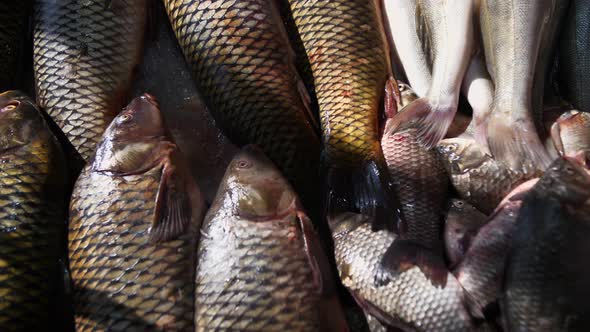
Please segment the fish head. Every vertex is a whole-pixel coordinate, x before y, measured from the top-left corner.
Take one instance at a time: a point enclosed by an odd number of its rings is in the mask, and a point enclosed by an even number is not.
[[[491,158],[485,151],[483,147],[475,142],[475,140],[467,138],[456,137],[454,138],[442,140],[437,146],[437,150],[442,157],[446,168],[453,174],[460,174],[468,172],[473,169],[478,167]]]
[[[294,190],[272,161],[266,157],[262,150],[254,146],[250,145],[243,148],[233,159],[227,169],[223,182],[223,192],[229,195],[235,214],[249,220],[264,221],[278,218],[293,211],[297,200]]]
[[[573,156],[581,151],[586,151],[590,150],[590,113],[583,112],[576,110],[571,110],[564,113],[555,121],[551,127],[551,137],[557,150],[559,151],[561,155],[569,156]]]
[[[105,136],[114,141],[127,141],[140,140],[146,137],[160,137],[166,135],[163,120],[156,98],[146,93],[141,96],[134,98],[113,120],[105,132]]]
[[[44,123],[43,117],[31,99],[21,92],[17,91],[8,91],[0,94],[0,151],[5,152],[28,144],[32,139],[40,130]]]
[[[562,157],[555,160],[545,172],[533,189],[536,195],[549,195],[554,197],[565,203],[575,205],[584,203],[590,199],[590,176],[586,170],[574,160],[566,157]]]

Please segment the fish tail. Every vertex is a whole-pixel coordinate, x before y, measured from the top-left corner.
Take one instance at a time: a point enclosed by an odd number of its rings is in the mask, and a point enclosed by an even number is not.
[[[491,117],[488,126],[488,136],[487,140],[490,151],[495,159],[505,162],[512,170],[528,173],[537,170],[543,170],[547,168],[551,161],[548,153],[539,138],[533,123],[531,121],[519,123],[514,121],[506,116],[500,116],[496,115]]]
[[[417,266],[422,272],[431,282],[435,286],[444,286],[447,280],[448,270],[444,262],[441,254],[432,249],[424,247],[413,241],[398,238],[392,243],[383,256],[375,274],[374,282],[378,286],[385,285],[405,271]]]

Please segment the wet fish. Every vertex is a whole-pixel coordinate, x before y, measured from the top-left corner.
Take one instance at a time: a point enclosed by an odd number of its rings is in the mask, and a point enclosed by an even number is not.
[[[572,102],[575,108],[586,112],[590,112],[590,92],[586,90],[590,83],[590,2],[583,0],[570,0],[570,5],[564,21],[563,29],[559,37],[558,54],[559,59],[558,70],[558,76],[560,85],[560,89],[568,100]]]
[[[416,118],[420,127],[419,134],[420,141],[427,147],[434,147],[440,140],[444,138],[457,110],[459,100],[461,84],[470,61],[473,48],[473,1],[455,0],[445,1],[417,0],[417,6],[425,22],[429,35],[432,58],[432,78],[427,92],[424,97],[414,102],[398,121],[402,123]]]
[[[505,317],[505,327],[511,331],[587,331],[590,327],[590,307],[587,300],[590,295],[590,286],[588,276],[590,269],[586,263],[586,258],[590,253],[590,245],[588,238],[590,231],[589,203],[590,197],[590,175],[574,162],[560,157],[551,164],[546,172],[528,194],[524,197],[516,225],[512,246],[506,268],[504,294],[500,305]]]
[[[25,42],[28,38],[27,30],[29,23],[28,19],[32,6],[32,0],[25,0],[21,1],[5,1],[0,8],[0,46],[0,91],[15,89],[20,80],[18,76],[21,65],[21,59],[25,58],[23,54]]]
[[[555,147],[558,151],[560,155],[564,155],[570,157],[574,157],[581,152],[590,152],[590,113],[582,112],[575,110],[571,110],[561,115],[553,124],[551,128],[551,137]]]
[[[444,229],[444,239],[446,254],[450,266],[453,267],[463,260],[465,253],[469,248],[474,238],[477,234],[481,227],[485,225],[487,221],[487,216],[478,210],[466,201],[458,199],[452,199],[449,210],[446,217]]]
[[[45,330],[56,317],[50,317],[52,299],[57,290],[58,275],[58,259],[66,254],[63,245],[66,230],[67,192],[67,176],[64,155],[55,138],[47,126],[42,115],[30,98],[17,91],[11,91],[0,94],[0,267],[0,292],[2,296],[0,303],[0,331],[20,331]]]
[[[491,114],[488,123],[488,142],[491,153],[498,160],[503,162],[514,171],[535,172],[536,169],[543,169],[549,164],[550,160],[535,127],[535,112],[542,112],[534,107],[533,87],[541,45],[551,21],[552,15],[559,1],[555,0],[540,1],[514,0],[503,1],[497,0],[481,0],[480,21],[487,66],[495,86],[494,97]]]
[[[374,282],[375,269],[386,251],[398,238],[392,233],[385,230],[373,232],[365,216],[349,213],[334,216],[330,221],[334,239],[336,261],[342,282],[354,296],[365,311],[388,325],[412,331],[473,331],[479,329],[472,320],[464,305],[462,288],[454,277],[449,272],[445,285],[441,287],[434,286],[418,267],[414,267],[402,273],[385,285],[377,286]]]
[[[34,66],[37,97],[40,107],[44,108],[62,130],[75,149],[85,161],[89,160],[109,123],[124,105],[131,82],[133,69],[140,62],[147,14],[147,2],[140,0],[114,0],[110,1],[96,0],[83,1],[75,0],[38,0],[35,4],[34,27]]]
[[[74,297],[77,331],[99,330],[152,331],[184,331],[193,329],[195,256],[194,251],[204,209],[204,205],[199,191],[184,164],[177,147],[167,135],[157,103],[153,97],[146,94],[133,100],[110,124],[98,146],[96,155],[82,172],[75,185],[70,208],[69,241],[69,254]]]
[[[309,199],[303,203],[310,206],[319,199],[317,187],[319,176],[320,141],[317,126],[308,108],[308,96],[295,68],[286,32],[282,26],[279,13],[271,0],[216,0],[197,3],[191,0],[165,0],[164,3],[171,23],[197,85],[218,125],[233,143],[238,145],[255,144],[277,165],[302,196]]]
[[[485,66],[485,61],[482,53],[477,53],[472,58],[465,74],[462,85],[462,90],[473,110],[473,116],[468,128],[466,129],[473,137],[478,144],[487,149],[487,124],[491,111],[493,100],[494,88],[493,84]]]
[[[376,1],[355,0],[351,1],[344,0],[328,1],[289,0],[293,17],[311,65],[318,99],[324,146],[323,158],[330,210],[360,210],[372,218],[376,228],[387,227],[392,228],[396,221],[398,203],[389,188],[387,168],[380,148],[378,120],[386,81],[390,75],[389,62],[381,18]]]
[[[459,137],[440,141],[437,150],[442,154],[444,163],[453,185],[461,198],[467,201],[479,210],[486,214],[490,214],[510,191],[519,184],[533,177],[538,173],[526,174],[512,170],[502,162],[494,159],[486,153],[484,148],[479,145],[472,139]]]
[[[300,207],[300,202],[291,186],[269,159],[257,148],[247,145],[230,163],[216,197],[205,219],[198,251],[198,264],[196,276],[196,331],[226,330],[239,331],[321,331],[321,321],[333,320],[338,321],[339,317],[322,316],[320,309],[323,292],[329,294],[335,290],[329,284],[330,274],[328,262],[310,221]],[[345,324],[338,331],[346,331]]]
[[[534,186],[538,179],[532,179],[518,186],[501,202],[494,212],[472,240],[469,248],[460,264],[453,269],[453,273],[461,285],[470,296],[473,302],[477,304],[477,308],[487,308],[491,304],[496,302],[501,291],[505,263],[511,244],[519,211],[521,207],[524,194]]]

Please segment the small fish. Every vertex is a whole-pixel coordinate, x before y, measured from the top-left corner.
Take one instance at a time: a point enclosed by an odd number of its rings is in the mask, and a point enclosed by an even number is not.
[[[85,167],[75,185],[70,207],[69,240],[69,255],[73,290],[76,331],[106,330],[161,331],[193,331],[195,256],[194,252],[204,211],[204,202],[177,148],[168,135],[155,97],[145,94],[134,99],[110,124],[98,146],[95,157]]]
[[[27,31],[29,20],[28,20],[32,7],[32,0],[23,0],[21,1],[4,1],[0,9],[0,91],[5,91],[17,88],[18,83],[20,83],[19,70],[22,66],[22,59],[25,59],[24,51],[25,41],[28,41],[28,35]]]
[[[516,223],[511,249],[506,266],[504,282],[504,293],[501,302],[505,328],[510,331],[588,331],[590,327],[590,307],[587,302],[590,295],[590,268],[587,263],[590,252],[590,177],[586,170],[567,158],[561,157],[554,161],[537,183],[524,197]]]
[[[320,310],[322,298],[334,294],[334,288],[330,284],[329,264],[310,221],[301,209],[298,197],[288,182],[261,150],[252,146],[246,146],[234,158],[228,167],[216,197],[205,219],[202,231],[203,235],[198,248],[198,265],[196,275],[196,331],[228,330],[239,331],[331,331],[321,325],[331,320],[335,323],[343,322],[343,318],[338,315],[339,303],[333,303],[333,309],[337,314],[327,315]],[[336,331],[348,331],[344,322]]]
[[[562,114],[553,124],[551,127],[551,137],[555,147],[560,155],[570,157],[574,157],[580,153],[590,152],[590,113],[582,112],[576,110],[572,110]]]
[[[469,248],[473,239],[476,235],[481,227],[487,223],[487,216],[465,201],[458,199],[452,199],[449,210],[446,217],[444,231],[444,238],[446,254],[449,261],[449,265],[453,267],[463,260],[465,253]]]

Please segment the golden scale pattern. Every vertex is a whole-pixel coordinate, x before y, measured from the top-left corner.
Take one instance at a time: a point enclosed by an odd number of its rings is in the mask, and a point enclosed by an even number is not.
[[[311,268],[306,255],[300,230],[293,215],[287,220],[262,222],[245,220],[222,212],[205,221],[198,254],[199,260],[196,281],[196,313],[197,331],[319,331],[319,315],[317,307],[320,292],[314,285]]]
[[[188,331],[193,329],[194,267],[196,231],[194,226],[186,234],[175,240],[157,244],[150,243],[148,232],[152,222],[161,169],[157,168],[141,175],[119,177],[89,172],[88,166],[79,178],[74,191],[70,208],[69,253],[71,270],[74,287],[74,304],[77,331],[149,331],[166,329],[172,331]]]
[[[311,65],[319,104],[325,150],[332,165],[349,166],[359,161],[373,158],[379,150],[377,126],[379,106],[381,104],[385,81],[388,75],[384,42],[381,35],[374,1],[358,0],[311,1],[307,0],[290,0],[292,12]]]
[[[61,128],[81,156],[88,161],[108,124],[121,109],[125,93],[130,84],[132,72],[140,53],[146,12],[144,0],[118,0],[112,2],[113,9],[104,5],[110,1],[92,0],[88,1],[70,0],[38,0],[35,7],[34,42],[34,60],[35,78],[38,96],[38,102]]]

